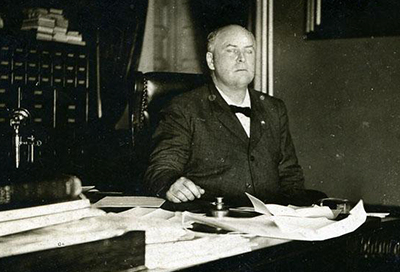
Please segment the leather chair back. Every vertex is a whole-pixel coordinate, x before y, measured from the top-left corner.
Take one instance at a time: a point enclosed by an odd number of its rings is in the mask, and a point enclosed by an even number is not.
[[[207,76],[200,74],[177,73],[165,72],[155,72],[143,73],[139,72],[134,74],[134,90],[129,103],[129,126],[131,131],[132,143],[132,160],[133,174],[136,184],[140,184],[145,170],[147,167],[148,159],[151,149],[151,137],[159,121],[159,111],[175,96],[203,85],[207,82]]]
[[[135,76],[135,85],[131,103],[130,114],[131,117],[132,141],[134,147],[143,143],[140,141],[143,136],[147,137],[150,132],[151,134],[158,123],[158,113],[166,103],[172,99],[175,96],[187,91],[189,91],[206,83],[207,77],[201,74],[178,73],[162,72],[152,72],[148,73],[137,73]]]

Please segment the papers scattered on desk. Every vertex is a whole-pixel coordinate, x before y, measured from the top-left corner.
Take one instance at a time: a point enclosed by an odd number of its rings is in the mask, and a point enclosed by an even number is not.
[[[267,215],[297,217],[315,218],[324,217],[330,219],[335,219],[338,215],[340,211],[332,211],[329,207],[325,206],[300,207],[292,206],[285,206],[273,204],[265,204],[261,201],[250,194],[246,193],[253,205],[256,212]]]
[[[142,230],[146,231],[146,244],[162,243],[193,239],[195,234],[191,233],[188,233],[182,225],[182,221],[181,214],[160,209],[148,208],[143,208],[137,207],[121,213],[115,214],[110,213],[107,215],[110,220],[129,230]]]
[[[93,206],[97,208],[123,208],[142,207],[146,207],[159,208],[166,201],[163,199],[154,197],[132,196],[108,196],[103,198],[94,204]]]
[[[194,239],[194,234],[188,232],[182,227],[180,214],[176,215],[172,212],[164,211],[164,213],[159,209],[153,209],[152,213],[147,211],[146,216],[134,216],[130,214],[121,215],[113,213],[106,213],[100,210],[98,216],[87,218],[53,226],[50,226],[27,232],[0,237],[0,257],[9,256],[42,250],[80,244],[123,235],[128,232],[137,230],[146,232],[145,237],[146,244],[174,242]],[[134,208],[140,210],[144,208]]]
[[[183,220],[184,224],[196,222],[231,231],[267,237],[295,240],[307,240],[311,241],[328,239],[340,236],[355,230],[365,222],[366,218],[366,213],[364,209],[362,200],[351,210],[348,217],[339,221],[329,219],[325,210],[320,217],[317,217],[315,212],[305,214],[312,217],[299,217],[303,213],[298,213],[277,207],[270,209],[256,198],[252,197],[252,201],[256,200],[257,206],[255,209],[261,209],[266,214],[251,218],[215,218],[187,212],[183,212]],[[260,202],[264,205],[259,206]]]
[[[138,207],[120,213],[108,216],[112,216],[112,221],[123,225],[132,230],[146,230],[146,249],[145,264],[148,269],[163,270],[169,270],[187,267],[225,257],[250,251],[253,244],[249,242],[249,239],[234,235],[224,236],[216,236],[199,238],[195,238],[195,234],[186,230],[189,225],[182,225],[182,217],[180,212],[172,212],[160,209]]]
[[[251,251],[252,244],[249,239],[234,235],[225,235],[221,236],[206,237],[188,241],[184,241],[171,243],[148,245],[146,247],[146,251],[145,264],[148,269],[166,269],[164,270],[181,269],[190,266],[215,260],[221,258],[235,255]]]

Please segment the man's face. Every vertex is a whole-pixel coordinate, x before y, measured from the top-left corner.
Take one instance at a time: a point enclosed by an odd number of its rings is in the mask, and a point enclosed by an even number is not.
[[[207,63],[209,67],[214,73],[217,83],[234,88],[245,88],[254,79],[255,60],[255,46],[253,38],[248,32],[241,28],[237,27],[229,28],[218,34],[216,38],[214,52],[207,52]]]

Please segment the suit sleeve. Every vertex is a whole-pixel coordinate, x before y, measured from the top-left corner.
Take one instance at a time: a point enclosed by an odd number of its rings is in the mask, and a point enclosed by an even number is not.
[[[280,143],[281,153],[281,159],[279,163],[279,173],[281,188],[281,192],[284,196],[289,197],[295,196],[302,193],[304,190],[304,178],[302,169],[298,162],[294,146],[289,129],[289,124],[286,106],[282,101],[278,101],[280,102],[279,108],[280,128],[280,135],[281,139]]]
[[[160,197],[164,197],[170,186],[180,177],[184,175],[185,166],[188,160],[190,151],[191,135],[189,121],[186,119],[188,118],[181,106],[176,103],[172,103],[160,112],[160,121],[153,136],[153,150],[150,156],[149,165],[144,178],[145,188],[151,195],[155,195]]]

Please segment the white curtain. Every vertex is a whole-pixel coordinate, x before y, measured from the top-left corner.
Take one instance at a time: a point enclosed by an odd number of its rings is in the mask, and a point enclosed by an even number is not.
[[[268,93],[273,96],[273,0],[257,0],[256,13],[256,29],[255,34],[257,42],[257,50],[256,73],[255,77],[254,84],[255,89]]]

